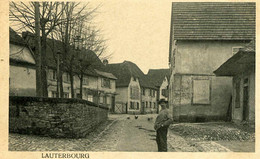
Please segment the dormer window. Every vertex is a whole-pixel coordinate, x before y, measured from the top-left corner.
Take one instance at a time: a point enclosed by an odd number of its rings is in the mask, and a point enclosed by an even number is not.
[[[102,78],[102,87],[111,88],[110,84],[110,80],[106,78]]]

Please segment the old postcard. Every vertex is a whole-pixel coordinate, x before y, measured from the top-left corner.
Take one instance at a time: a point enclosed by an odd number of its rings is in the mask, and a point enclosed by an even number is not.
[[[1,88],[0,94],[1,106],[1,151],[0,158],[33,158],[37,159],[90,158],[188,158],[258,158],[259,143],[256,142],[258,130],[256,117],[258,113],[257,85],[259,72],[256,65],[258,4],[254,1],[161,1],[95,0],[90,1],[1,1],[1,37],[2,47],[0,56]]]

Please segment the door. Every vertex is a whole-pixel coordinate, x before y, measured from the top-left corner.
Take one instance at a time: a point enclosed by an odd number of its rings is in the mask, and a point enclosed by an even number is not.
[[[112,112],[115,112],[115,95],[114,97],[113,95],[111,100],[113,101],[111,101],[112,107]]]
[[[249,116],[249,110],[248,101],[249,97],[248,92],[248,86],[244,86],[243,91],[243,121],[247,121]]]
[[[145,109],[145,105],[143,101],[141,104],[141,114],[145,114],[145,110],[143,109]]]

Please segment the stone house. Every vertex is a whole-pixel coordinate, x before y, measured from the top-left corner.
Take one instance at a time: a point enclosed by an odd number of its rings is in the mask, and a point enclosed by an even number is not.
[[[16,96],[35,96],[36,94],[36,78],[35,65],[35,61],[32,50],[28,47],[21,37],[11,28],[9,28],[9,35],[10,39],[9,52],[10,67],[9,82],[9,95]]]
[[[115,75],[117,79],[116,82],[116,89],[117,95],[115,100],[116,102],[116,106],[114,111],[117,113],[151,113],[156,112],[157,108],[156,97],[157,96],[156,89],[149,81],[145,74],[141,71],[137,65],[129,61],[124,61],[123,63],[109,64],[106,65],[106,71],[111,73]]]
[[[221,120],[226,120],[229,103],[231,103],[232,87],[232,77],[215,76],[213,72],[222,64],[236,53],[239,48],[243,48],[255,35],[255,3],[225,3],[219,2],[215,3],[211,2],[191,2],[187,3],[181,2],[172,2],[171,26],[169,54],[169,62],[171,73],[169,88],[169,107],[173,114],[174,120],[179,121],[198,121]]]
[[[241,49],[234,55],[224,63],[216,70],[213,72],[218,76],[230,76],[234,78],[232,82],[233,86],[232,93],[232,105],[230,105],[230,112],[232,121],[236,122],[247,121],[251,123],[255,123],[255,42],[253,39],[248,45]]]
[[[90,50],[82,49],[81,53],[86,55],[89,60],[93,60],[93,64],[86,70],[84,71],[83,84],[83,88],[82,99],[83,99],[109,107],[112,111],[112,107],[114,107],[115,95],[116,95],[115,88],[115,82],[116,78],[113,74],[103,71],[104,67],[103,63],[100,60],[94,52]],[[62,42],[57,40],[48,39],[47,43],[46,60],[47,66],[46,73],[47,71],[48,93],[48,97],[57,97],[57,66],[56,62],[57,58],[57,50],[62,50]],[[20,80],[21,76],[16,74],[15,78],[12,76],[10,76],[10,80],[14,86],[10,87],[10,89],[15,90],[11,87],[16,87],[20,83],[24,83],[29,82],[24,86],[26,89],[22,95],[27,97],[27,94],[31,96],[36,96],[36,80],[35,67],[30,70],[32,72],[30,76],[34,76],[27,81],[23,80]],[[72,98],[71,89],[70,78],[68,72],[63,72],[62,76],[63,88],[64,93],[63,98]],[[33,38],[31,33],[23,34],[23,38],[21,37],[13,31],[15,33],[16,37],[20,42],[25,44],[25,40],[30,46],[27,50],[34,47]],[[79,98],[80,86],[79,79],[75,72],[74,81],[74,88],[75,98]],[[10,33],[10,50],[13,50],[13,41]],[[26,54],[21,54],[29,59],[29,52],[24,49]],[[32,93],[28,94],[27,91],[30,87],[34,87],[32,89],[33,95]],[[30,61],[26,63],[31,65],[35,65],[35,61]],[[18,71],[12,71],[9,73],[13,72],[17,74]],[[31,56],[33,57],[33,52],[31,52]],[[13,59],[11,55],[9,59]],[[13,68],[13,66],[10,67]]]

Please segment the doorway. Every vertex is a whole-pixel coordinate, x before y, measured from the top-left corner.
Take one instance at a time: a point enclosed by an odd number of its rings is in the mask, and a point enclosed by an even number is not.
[[[248,78],[244,79],[243,95],[243,121],[247,121],[249,118],[249,107],[248,103],[249,99],[249,91],[248,82]]]

